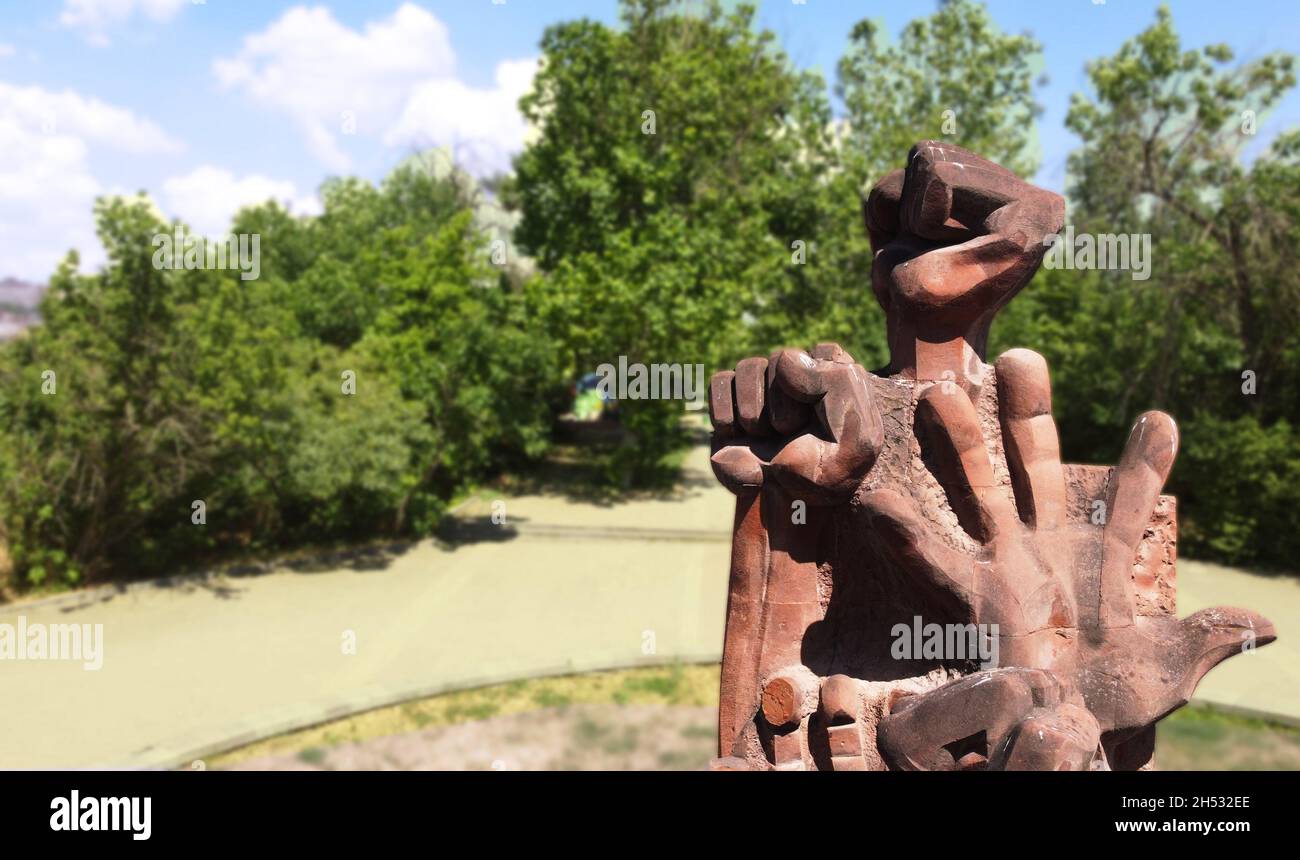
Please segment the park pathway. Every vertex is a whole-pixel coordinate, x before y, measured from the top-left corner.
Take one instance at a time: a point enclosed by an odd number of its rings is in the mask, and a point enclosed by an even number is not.
[[[453,548],[425,541],[378,558],[364,556],[334,565],[294,566],[253,574],[190,579],[0,607],[0,624],[103,624],[103,668],[87,672],[78,662],[0,662],[0,768],[155,767],[189,763],[213,752],[333,717],[418,696],[523,677],[673,661],[717,661],[721,645],[733,499],[713,481],[703,446],[689,456],[682,486],[671,495],[600,504],[555,496],[523,496],[507,500],[505,526],[490,524],[491,499],[482,499],[461,514],[474,525]],[[1265,611],[1279,624],[1280,642],[1216,669],[1201,687],[1204,699],[1300,719],[1300,583],[1185,562],[1179,567],[1181,613],[1215,603],[1236,603]]]

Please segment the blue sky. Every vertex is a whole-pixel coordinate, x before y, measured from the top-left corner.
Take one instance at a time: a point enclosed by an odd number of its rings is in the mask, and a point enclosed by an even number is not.
[[[328,175],[348,172],[376,180],[411,151],[433,144],[450,145],[471,168],[483,173],[506,166],[525,135],[513,103],[528,83],[542,32],[550,22],[585,16],[613,23],[618,15],[615,0],[435,0],[308,3],[264,0],[10,0],[0,6],[0,273],[44,280],[67,248],[78,247],[88,268],[102,259],[93,238],[89,207],[97,194],[149,191],[164,212],[210,232],[221,232],[235,207],[270,195],[285,200],[297,211],[314,211],[316,187]],[[1060,190],[1066,157],[1076,143],[1062,125],[1071,92],[1086,90],[1085,62],[1110,53],[1153,20],[1158,0],[988,0],[990,11],[1004,31],[1029,31],[1043,43],[1047,84],[1037,95],[1046,109],[1038,128],[1044,162],[1037,182]],[[865,17],[878,19],[892,35],[909,19],[934,11],[933,0],[809,0],[760,2],[760,24],[773,30],[796,65],[820,70],[830,82],[853,23]],[[1223,40],[1244,59],[1300,45],[1300,18],[1293,0],[1173,0],[1175,22],[1186,48]],[[1263,146],[1281,129],[1300,125],[1300,95],[1294,92],[1263,124],[1255,146]]]

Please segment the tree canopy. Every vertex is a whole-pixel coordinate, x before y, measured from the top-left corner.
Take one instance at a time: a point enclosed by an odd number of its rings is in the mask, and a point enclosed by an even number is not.
[[[609,362],[703,365],[707,373],[779,347],[837,340],[868,368],[885,363],[884,320],[870,289],[871,254],[860,213],[865,190],[922,138],[948,139],[1031,177],[1036,167],[1040,46],[1030,34],[1004,34],[975,0],[950,0],[905,25],[893,41],[870,19],[854,25],[833,87],[844,110],[835,113],[827,81],[796,68],[747,4],[623,0],[617,26],[576,19],[550,26],[540,42],[544,62],[519,108],[534,129],[511,174],[478,183],[436,150],[402,161],[380,182],[338,176],[321,186],[322,214],[296,217],[272,201],[241,210],[230,232],[260,238],[260,273],[158,266],[153,241],[186,226],[165,220],[146,197],[104,197],[94,212],[108,264],[86,275],[72,253],[51,277],[38,326],[0,347],[0,584],[18,588],[152,574],[230,553],[429,532],[456,498],[488,477],[531,465],[548,449],[571,382]],[[1147,29],[1087,66],[1087,90],[1074,96],[1065,124],[1080,140],[1069,160],[1068,217],[1077,233],[1150,236],[1151,278],[1120,270],[1043,269],[993,326],[991,351],[1026,345],[1049,358],[1065,455],[1078,462],[1113,462],[1132,418],[1149,406],[1170,410],[1184,429],[1183,455],[1174,473],[1184,550],[1205,557],[1262,565],[1290,564],[1300,552],[1300,217],[1300,134],[1290,131],[1252,147],[1269,111],[1296,85],[1293,56],[1279,53],[1239,63],[1226,45],[1185,48],[1165,7]],[[607,481],[649,481],[682,439],[681,401],[629,400],[619,405],[628,440],[608,458]]]

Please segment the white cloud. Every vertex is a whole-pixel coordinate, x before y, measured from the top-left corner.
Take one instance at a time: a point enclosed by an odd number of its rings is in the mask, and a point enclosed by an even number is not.
[[[71,90],[52,92],[37,86],[21,87],[0,82],[0,118],[47,136],[70,135],[85,141],[103,145],[116,150],[136,154],[166,153],[179,151],[183,146],[150,121],[136,117],[131,111],[113,106],[92,97],[85,97]]]
[[[182,219],[196,231],[211,236],[223,235],[229,231],[233,215],[243,206],[259,204],[271,199],[279,201],[295,214],[317,214],[322,210],[319,201],[312,195],[301,195],[292,182],[272,179],[255,174],[238,178],[230,171],[205,164],[185,175],[169,178],[163,183],[162,194],[166,210],[171,214]]]
[[[15,49],[12,44],[4,43],[0,43],[0,58],[6,58],[14,55]]]
[[[432,80],[419,85],[414,89],[399,118],[383,138],[388,145],[422,148],[434,145],[448,145],[461,167],[479,175],[509,171],[511,156],[522,146],[528,127],[517,106],[518,100],[530,87],[538,64],[533,59],[501,62],[496,69],[496,88],[484,90],[471,87],[456,79]]]
[[[215,61],[212,69],[222,87],[242,91],[259,104],[286,113],[298,124],[312,153],[330,170],[345,171],[351,165],[342,140],[351,134],[377,138],[392,147],[448,145],[467,160],[465,166],[477,172],[502,168],[523,142],[524,128],[515,103],[530,82],[536,61],[510,61],[499,65],[494,88],[471,88],[455,77],[456,58],[446,26],[430,12],[407,2],[387,18],[365,24],[359,31],[340,24],[326,8],[293,7],[263,31],[246,37],[237,55]]]
[[[102,262],[102,252],[94,233],[92,212],[94,197],[111,192],[91,172],[88,158],[92,148],[130,154],[171,153],[183,146],[151,122],[122,109],[71,91],[53,92],[37,87],[18,87],[0,82],[0,267],[5,273],[43,281],[70,247],[82,251],[83,265]]]
[[[287,112],[300,125],[314,154],[332,170],[346,170],[350,161],[336,141],[350,115],[359,134],[385,121],[397,110],[414,80],[448,74],[455,62],[446,27],[428,11],[406,3],[389,18],[366,24],[362,33],[340,24],[326,8],[293,7],[263,32],[245,37],[241,51],[234,58],[216,60],[213,69],[222,87],[242,89],[258,103]]]
[[[170,20],[188,0],[65,0],[59,20],[63,26],[80,31],[93,44],[108,45],[107,31],[110,27],[127,21],[138,14],[155,21]]]

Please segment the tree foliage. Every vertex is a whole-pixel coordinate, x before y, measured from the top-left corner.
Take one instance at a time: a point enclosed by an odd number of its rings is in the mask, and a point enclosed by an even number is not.
[[[474,191],[458,173],[438,177],[419,160],[400,166],[379,188],[351,179],[327,187],[325,213],[315,218],[293,218],[273,202],[244,210],[235,219],[233,232],[259,234],[267,251],[260,278],[245,281],[233,270],[155,268],[154,238],[174,234],[146,198],[102,200],[95,215],[109,262],[99,274],[78,275],[74,255],[55,273],[42,305],[43,324],[0,348],[0,511],[11,567],[20,584],[63,583],[154,573],[228,551],[394,534],[427,533],[450,499],[488,470],[537,456],[548,439],[550,391],[557,384],[547,341],[531,329],[520,296],[487,263],[487,243],[469,207]]]
[[[1044,271],[1008,311],[994,335],[1001,344],[1036,346],[1052,363],[1066,451],[1079,459],[1111,463],[1134,416],[1144,408],[1165,408],[1181,422],[1184,450],[1169,487],[1180,496],[1184,546],[1191,552],[1233,561],[1279,563],[1295,556],[1294,528],[1280,529],[1279,511],[1295,511],[1291,477],[1300,465],[1300,441],[1294,430],[1300,417],[1300,271],[1294,262],[1300,229],[1295,192],[1300,185],[1296,134],[1283,134],[1251,163],[1243,155],[1269,109],[1296,83],[1291,55],[1270,55],[1236,65],[1227,45],[1184,50],[1168,8],[1159,9],[1154,23],[1116,51],[1087,65],[1092,94],[1076,94],[1066,121],[1083,143],[1070,159],[1069,213],[1077,233],[1150,235],[1152,243],[1151,278],[1135,281],[1129,272]]]
[[[1038,157],[1034,121],[1042,112],[1033,95],[1042,62],[1041,46],[1032,36],[1003,34],[982,4],[966,0],[946,0],[933,15],[908,22],[896,43],[887,40],[876,20],[864,19],[852,28],[849,49],[840,62],[838,90],[846,108],[848,169],[859,185],[868,187],[889,171],[901,166],[911,146],[922,139],[947,139],[1029,178],[1036,169]]]
[[[321,187],[322,214],[299,218],[272,201],[237,213],[231,232],[261,237],[260,278],[245,282],[236,271],[155,268],[154,237],[174,231],[145,198],[104,198],[94,214],[109,263],[99,273],[79,274],[75,253],[54,273],[41,310],[44,323],[0,347],[0,546],[0,572],[23,586],[153,574],[232,552],[396,534],[425,535],[456,497],[491,473],[525,466],[545,450],[568,383],[604,363],[703,364],[708,372],[781,346],[836,340],[868,367],[885,362],[884,322],[869,285],[871,255],[860,213],[863,192],[922,138],[949,139],[1029,176],[1037,165],[1035,84],[1041,49],[1031,36],[1004,34],[975,0],[947,0],[888,42],[872,20],[855,25],[836,80],[844,115],[835,117],[824,80],[794,67],[748,5],[622,0],[619,26],[567,20],[545,31],[542,66],[520,108],[535,130],[511,174],[478,184],[437,151],[407,159],[378,184],[342,176]],[[1088,67],[1089,92],[1075,96],[1066,122],[1081,143],[1070,159],[1069,215],[1077,232],[1150,235],[1151,280],[1134,280],[1129,271],[1043,270],[994,325],[992,351],[1027,345],[1049,358],[1064,452],[1071,461],[1114,462],[1133,416],[1151,406],[1171,411],[1183,426],[1183,451],[1170,488],[1180,496],[1181,542],[1192,553],[1231,561],[1286,565],[1300,552],[1300,265],[1300,133],[1281,133],[1266,150],[1249,147],[1268,112],[1296,84],[1291,55],[1235,63],[1227,46],[1185,49],[1165,8],[1150,27]],[[619,405],[628,440],[612,460],[611,478],[647,479],[681,438],[681,402],[632,399]],[[501,267],[493,247],[533,255]]]
[[[711,369],[735,360],[763,343],[752,322],[798,279],[791,261],[793,243],[811,241],[821,216],[810,194],[828,156],[824,134],[830,114],[819,80],[795,71],[767,32],[754,32],[752,7],[742,5],[727,13],[718,2],[690,5],[657,0],[623,3],[619,30],[586,20],[553,25],[542,38],[543,65],[521,107],[540,135],[517,159],[510,194],[523,213],[516,237],[547,275],[533,284],[531,300],[562,350],[562,359],[575,377],[626,355],[628,363],[702,363]],[[674,442],[682,404],[635,400],[621,404],[622,415],[636,431],[636,444],[626,450],[633,472],[652,466]]]

